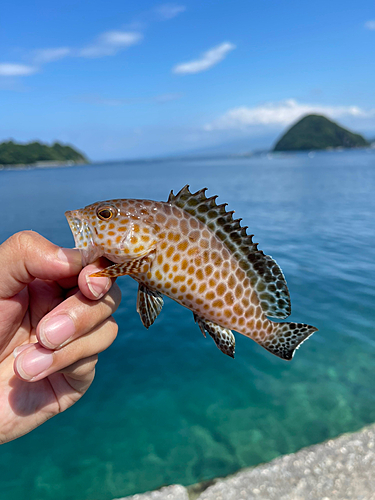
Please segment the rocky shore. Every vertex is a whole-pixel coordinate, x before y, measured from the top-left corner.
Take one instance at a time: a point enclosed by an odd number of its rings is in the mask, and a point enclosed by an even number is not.
[[[375,424],[353,434],[346,434],[324,443],[305,448],[296,453],[277,458],[269,463],[243,470],[232,476],[214,481],[209,484],[196,485],[186,488],[180,485],[172,485],[153,492],[135,495],[119,500],[375,500]]]

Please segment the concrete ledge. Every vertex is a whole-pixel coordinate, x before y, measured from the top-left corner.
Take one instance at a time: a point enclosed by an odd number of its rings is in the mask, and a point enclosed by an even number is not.
[[[127,500],[186,500],[190,499],[205,500],[363,500],[375,500],[375,424],[355,433],[343,435],[335,439],[303,449],[296,453],[277,458],[267,464],[263,464],[251,469],[245,469],[230,477],[218,480],[212,485],[199,494],[192,492],[199,490],[199,485],[187,489],[179,485],[171,486],[155,492],[127,497]]]
[[[164,487],[159,490],[143,494],[139,494],[116,500],[189,500],[187,489],[180,485],[171,485],[173,486]]]

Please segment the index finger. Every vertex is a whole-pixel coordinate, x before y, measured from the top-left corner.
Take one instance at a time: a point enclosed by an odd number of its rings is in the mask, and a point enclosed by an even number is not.
[[[82,267],[82,263],[80,254],[78,250],[68,249],[62,249],[52,243],[37,233],[32,231],[22,231],[14,235],[4,242],[0,247],[0,264],[1,268],[0,279],[0,298],[6,299],[12,297],[18,293],[36,278],[55,281],[78,274]]]

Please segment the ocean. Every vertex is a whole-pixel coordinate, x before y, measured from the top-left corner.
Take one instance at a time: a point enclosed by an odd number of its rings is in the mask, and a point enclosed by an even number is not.
[[[136,284],[129,276],[117,279],[124,297],[115,317],[121,329],[115,343],[99,357],[95,381],[86,395],[73,407],[22,438],[0,447],[0,488],[2,500],[109,500],[175,483],[187,485],[232,473],[241,468],[258,464],[375,422],[375,149],[311,154],[269,155],[239,159],[196,160],[192,159],[105,163],[65,168],[0,171],[0,191],[1,207],[0,242],[18,230],[33,229],[60,246],[73,246],[73,239],[63,212],[101,200],[126,197],[166,200],[171,189],[176,192],[186,184],[194,191],[204,187],[243,219],[261,249],[277,261],[286,276],[292,300],[291,321],[310,323],[320,329],[297,352],[291,363],[278,359],[247,338],[236,334],[236,356],[234,360],[222,354],[210,338],[203,337],[190,312],[167,298],[161,314],[149,331],[143,327],[136,311]]]

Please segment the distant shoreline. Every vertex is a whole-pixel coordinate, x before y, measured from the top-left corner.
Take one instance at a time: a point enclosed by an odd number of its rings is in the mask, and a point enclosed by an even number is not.
[[[34,163],[26,164],[3,164],[5,165],[0,164],[0,170],[28,170],[40,168],[40,169],[47,168],[54,168],[71,167],[81,165],[88,165],[91,163],[83,162],[76,162],[72,160],[66,161],[42,161]]]
[[[99,165],[105,163],[111,164],[120,163],[142,163],[161,162],[184,161],[199,161],[222,160],[237,160],[264,157],[281,158],[279,157],[293,156],[299,154],[304,154],[310,158],[320,153],[339,153],[351,151],[375,151],[375,143],[371,143],[370,146],[350,148],[346,148],[340,147],[315,150],[297,150],[285,151],[263,150],[258,150],[241,153],[233,153],[214,155],[178,156],[157,157],[110,160],[102,160],[90,162],[77,162],[72,160],[66,161],[43,161],[27,164],[12,164],[4,165],[0,164],[0,170],[27,170],[49,168],[60,168],[87,165]]]

